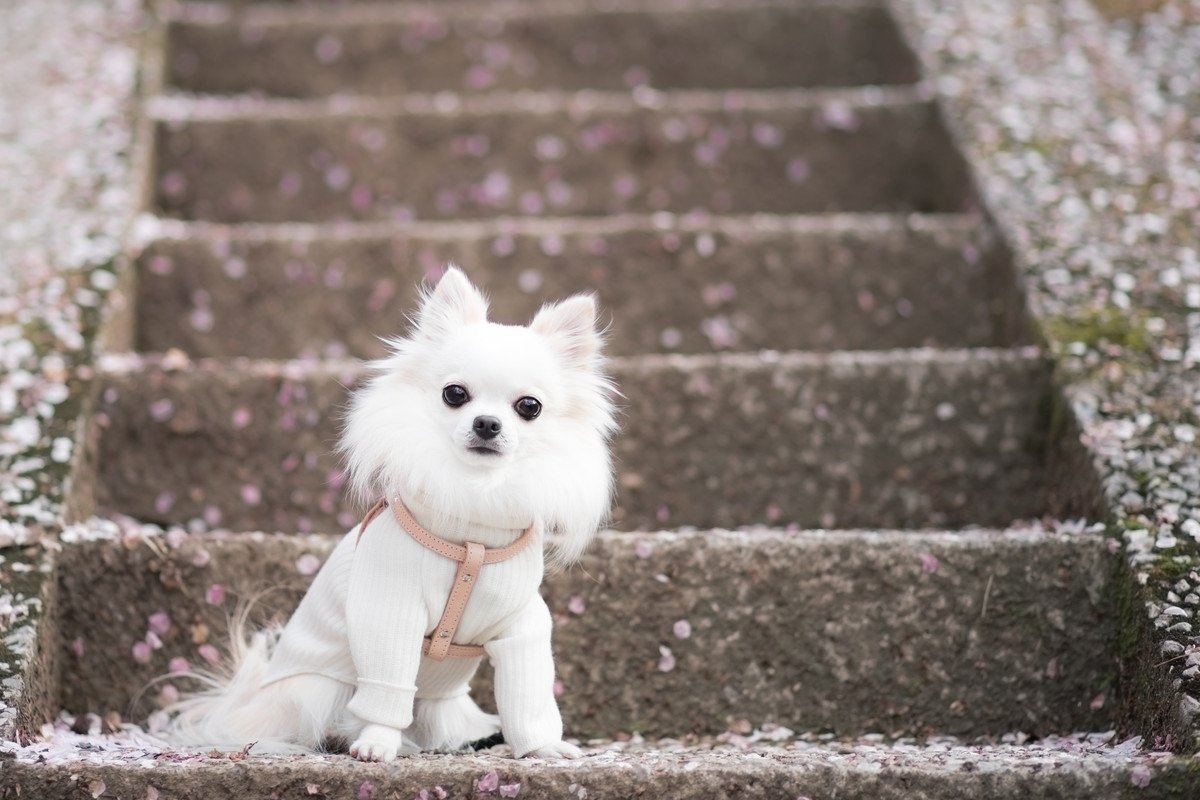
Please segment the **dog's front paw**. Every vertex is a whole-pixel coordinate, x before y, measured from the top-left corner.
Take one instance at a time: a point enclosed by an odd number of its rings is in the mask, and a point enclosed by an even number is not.
[[[402,740],[402,735],[401,731],[391,727],[372,723],[365,725],[358,737],[350,747],[350,755],[361,761],[388,762],[395,759],[400,748]]]
[[[574,745],[564,741],[560,741],[536,749],[527,754],[529,756],[549,760],[575,759],[582,756],[582,752],[580,748]]]

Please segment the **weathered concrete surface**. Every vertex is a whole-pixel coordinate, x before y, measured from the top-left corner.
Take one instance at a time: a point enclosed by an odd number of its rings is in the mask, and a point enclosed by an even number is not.
[[[1050,393],[1044,361],[1030,351],[897,351],[861,354],[728,356],[710,360],[675,358],[629,360],[616,375],[626,395],[622,433],[616,444],[619,495],[614,515],[622,528],[688,525],[731,527],[755,522],[794,523],[801,527],[912,527],[1002,524],[1047,513],[1086,513],[1092,509],[1064,508],[1046,495],[1044,407]]]
[[[933,107],[916,99],[918,93],[873,89],[865,95],[782,93],[744,100],[734,93],[701,93],[697,96],[645,98],[654,108],[640,107],[628,95],[490,96],[471,102],[452,98],[444,111],[436,98],[418,107],[410,101],[317,104],[269,103],[252,100],[193,104],[179,99],[160,107],[156,141],[158,177],[153,206],[165,216],[225,222],[329,221],[343,219],[463,219],[512,215],[593,215],[705,209],[713,213],[867,211],[960,211],[969,204],[969,179]]]
[[[301,15],[258,9],[246,16],[218,21],[178,21],[168,27],[167,55],[168,87],[203,93],[255,92],[295,97],[341,93],[389,94],[413,92],[517,90],[521,89],[622,90],[643,84],[661,89],[715,89],[866,85],[914,82],[917,77],[915,62],[885,9],[874,5],[809,4],[793,5],[774,2],[723,7],[712,3],[567,5],[445,7],[438,15],[397,5]]]
[[[1107,586],[1113,560],[1099,537],[1028,531],[941,533],[885,532],[787,532],[603,534],[578,568],[549,578],[544,591],[557,618],[555,637],[563,716],[572,735],[587,739],[636,732],[652,737],[721,732],[742,721],[853,736],[872,731],[898,735],[952,734],[968,738],[1022,731],[1039,736],[1058,731],[1106,729],[1113,671]],[[324,558],[336,539],[321,537],[203,535],[188,537],[74,544],[64,550],[59,579],[63,600],[59,619],[64,667],[61,702],[71,712],[127,710],[147,681],[166,673],[173,658],[204,665],[205,645],[227,652],[226,619],[238,602],[263,593],[252,619],[287,618],[309,581],[297,570],[303,559]],[[134,653],[160,611],[170,616],[155,629],[162,649]],[[157,690],[150,690],[136,708],[136,720],[152,709]],[[490,706],[491,687],[484,679],[477,695]],[[222,587],[223,601],[214,605],[213,585]]]
[[[0,688],[3,692],[3,703],[0,707],[0,741],[23,740],[47,720],[53,718],[61,707],[59,641],[57,588],[53,573],[53,559],[39,545],[29,547],[11,547],[0,549],[0,610],[6,623],[0,643]]]
[[[1092,512],[1049,483],[1070,489],[1071,476],[1045,473],[1051,411],[1047,366],[1035,351],[919,351],[860,353],[647,357],[614,362],[614,373],[625,396],[621,432],[614,446],[619,476],[615,523],[624,530],[671,526],[732,527],[761,523],[807,527],[914,527],[1003,524],[1044,514],[1086,515]],[[347,388],[358,378],[358,366],[348,363],[204,362],[176,372],[139,359],[132,370],[102,374],[89,456],[99,465],[94,497],[101,508],[156,522],[203,520],[210,527],[296,531],[341,529],[355,522],[355,512],[343,505],[340,472],[332,454]]]
[[[691,353],[730,349],[835,350],[1009,345],[1031,341],[1005,248],[975,218],[958,216],[846,217],[764,217],[657,221],[643,216],[610,220],[529,220],[504,223],[328,226],[277,226],[228,229],[198,223],[171,227],[140,254],[135,306],[138,350],[182,349],[196,357],[380,356],[386,351],[380,337],[401,333],[422,281],[448,262],[460,264],[487,293],[496,320],[526,323],[544,300],[582,291],[594,292],[610,321],[608,350],[617,355],[670,351]]]
[[[227,800],[231,798],[325,799],[342,798],[443,797],[449,800],[499,796],[499,787],[529,800],[574,797],[620,800],[639,797],[703,800],[746,797],[781,798],[809,797],[818,800],[953,800],[984,797],[996,800],[1114,800],[1136,796],[1140,800],[1174,800],[1194,796],[1196,781],[1186,759],[1157,764],[1137,758],[1031,751],[1018,748],[992,756],[963,748],[927,760],[881,754],[877,761],[844,746],[796,752],[766,748],[752,754],[724,751],[635,752],[624,756],[592,751],[587,759],[559,764],[481,755],[427,755],[404,758],[388,765],[357,763],[344,756],[275,758],[252,757],[237,763],[225,757],[179,763],[169,758],[148,758],[123,764],[97,764],[79,760],[41,766],[22,761],[9,764],[0,779],[5,796],[58,800],[74,800],[92,795],[133,800],[149,796],[195,800]],[[1145,781],[1144,788],[1134,788],[1133,779]]]

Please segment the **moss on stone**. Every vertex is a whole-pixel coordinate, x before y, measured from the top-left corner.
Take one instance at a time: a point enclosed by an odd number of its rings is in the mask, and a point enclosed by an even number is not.
[[[1125,735],[1140,734],[1152,748],[1186,752],[1193,746],[1189,733],[1176,712],[1177,694],[1170,685],[1171,673],[1164,668],[1158,645],[1163,639],[1145,613],[1148,602],[1162,595],[1162,587],[1175,580],[1192,568],[1171,557],[1163,557],[1149,569],[1150,579],[1146,586],[1142,586],[1126,560],[1120,558],[1113,583],[1116,627],[1114,643],[1119,665],[1120,706],[1118,712],[1118,725]]]
[[[1138,353],[1148,353],[1152,349],[1150,339],[1145,327],[1145,320],[1138,314],[1124,312],[1112,306],[1088,309],[1075,316],[1061,315],[1048,317],[1041,322],[1045,337],[1053,344],[1061,346],[1079,341],[1091,348],[1098,348],[1104,345],[1115,346]]]

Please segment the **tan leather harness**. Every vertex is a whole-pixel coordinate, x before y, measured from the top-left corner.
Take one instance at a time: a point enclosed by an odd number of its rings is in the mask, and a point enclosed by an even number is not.
[[[465,645],[453,644],[453,638],[479,575],[482,566],[506,560],[521,552],[533,538],[534,526],[530,525],[515,541],[504,547],[490,549],[479,543],[468,541],[461,545],[441,538],[424,529],[401,501],[392,505],[393,513],[401,527],[418,543],[438,554],[458,562],[458,567],[447,603],[434,635],[425,636],[422,652],[431,659],[440,661],[447,657],[480,657],[486,653],[481,645]],[[356,542],[360,541],[367,527],[389,504],[386,499],[381,499],[370,509],[361,522]]]

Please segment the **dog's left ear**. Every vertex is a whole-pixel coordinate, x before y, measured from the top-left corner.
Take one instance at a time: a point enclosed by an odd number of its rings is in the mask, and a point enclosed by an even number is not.
[[[559,303],[544,305],[530,324],[531,330],[546,337],[570,367],[591,368],[602,346],[602,337],[596,328],[597,305],[594,297],[587,295],[577,295]]]

